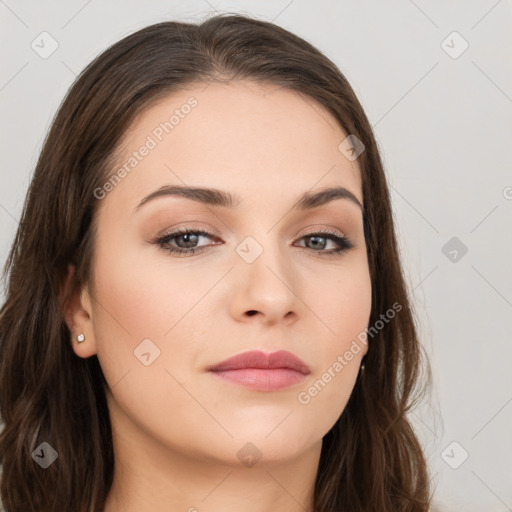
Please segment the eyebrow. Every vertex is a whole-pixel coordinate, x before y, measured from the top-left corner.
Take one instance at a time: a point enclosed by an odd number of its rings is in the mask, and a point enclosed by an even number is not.
[[[230,208],[231,209],[236,208],[241,201],[240,197],[225,191],[209,188],[174,185],[172,186],[164,186],[144,197],[135,210],[137,210],[143,205],[154,199],[165,196],[177,196],[193,200],[203,204],[218,207]],[[340,186],[323,189],[315,193],[308,191],[300,196],[291,209],[300,211],[319,207],[339,199],[345,199],[355,204],[364,212],[364,207],[356,196],[349,190]]]

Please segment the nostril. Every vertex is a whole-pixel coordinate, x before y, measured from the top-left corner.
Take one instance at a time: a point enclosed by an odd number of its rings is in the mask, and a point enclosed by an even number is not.
[[[255,310],[251,310],[247,312],[247,315],[249,316],[253,316],[258,313],[257,312],[256,310]]]

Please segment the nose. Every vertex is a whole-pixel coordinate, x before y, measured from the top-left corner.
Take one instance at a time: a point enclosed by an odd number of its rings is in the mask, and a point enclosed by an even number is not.
[[[262,252],[255,260],[249,263],[241,257],[231,278],[233,283],[233,292],[230,307],[230,313],[238,322],[257,321],[267,325],[272,325],[282,322],[290,324],[296,321],[300,316],[304,306],[301,300],[302,286],[300,277],[294,272],[290,261],[286,261],[286,256],[283,251],[276,248],[264,247]]]

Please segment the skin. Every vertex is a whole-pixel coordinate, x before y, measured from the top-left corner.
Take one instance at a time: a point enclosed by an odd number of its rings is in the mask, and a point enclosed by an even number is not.
[[[120,167],[163,120],[193,96],[199,103],[99,204],[92,280],[74,293],[65,317],[72,334],[85,333],[85,343],[72,342],[76,355],[84,358],[97,354],[110,389],[106,390],[113,429],[115,457],[114,483],[104,511],[202,511],[291,512],[312,510],[312,496],[323,438],[341,415],[355,382],[365,347],[306,405],[296,398],[324,374],[368,325],[371,306],[371,289],[361,209],[348,199],[338,199],[310,211],[292,212],[291,207],[301,194],[334,186],[347,187],[363,204],[360,169],[340,152],[338,145],[347,137],[330,113],[310,99],[280,87],[238,81],[225,84],[198,85],[160,100],[138,116],[126,134],[117,159]],[[206,371],[207,367],[252,348],[268,352],[284,349],[294,353],[307,363],[311,371],[304,381],[279,391],[255,391],[224,380]],[[142,199],[164,185],[184,185],[217,188],[235,194],[241,199],[236,209],[208,206],[184,197],[160,196],[135,210]],[[209,247],[190,256],[174,255],[152,241],[178,227],[213,231],[216,238],[200,237],[196,245]],[[321,239],[325,246],[309,246],[307,235],[327,228],[347,237],[355,247],[332,257],[325,253],[338,247],[336,241]],[[249,235],[264,249],[254,262],[248,264],[235,249]],[[161,351],[147,367],[133,353],[145,338]],[[262,457],[250,468],[236,454],[250,442]],[[178,237],[166,245],[183,248],[188,246]]]

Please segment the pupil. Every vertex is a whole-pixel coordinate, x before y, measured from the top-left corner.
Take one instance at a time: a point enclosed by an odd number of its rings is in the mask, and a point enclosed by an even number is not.
[[[324,249],[326,244],[325,243],[325,237],[315,236],[311,236],[313,237],[309,237],[309,242],[313,244],[313,247],[311,248],[319,248]],[[321,241],[320,243],[318,242],[319,240],[323,240],[323,244]]]
[[[197,235],[188,233],[180,235],[180,239],[181,237],[185,242],[187,248],[192,247],[197,243]]]

